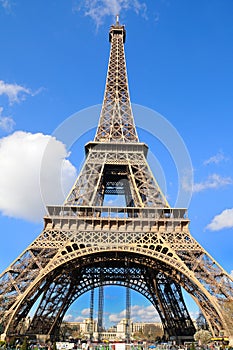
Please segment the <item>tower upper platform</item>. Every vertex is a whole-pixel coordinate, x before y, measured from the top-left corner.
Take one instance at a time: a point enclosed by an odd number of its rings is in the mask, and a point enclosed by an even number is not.
[[[124,25],[120,25],[118,20],[117,18],[116,24],[111,26],[109,33],[109,42],[111,43],[114,36],[114,35],[119,34],[123,35],[123,43],[125,43],[126,36],[126,32],[125,27]]]

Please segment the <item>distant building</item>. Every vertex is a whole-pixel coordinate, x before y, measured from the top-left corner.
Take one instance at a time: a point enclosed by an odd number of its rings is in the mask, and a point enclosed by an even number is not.
[[[91,326],[91,319],[89,318],[86,319],[82,321],[84,322],[80,322],[80,332],[84,334],[88,333],[88,335],[91,331],[92,330],[93,332],[97,332],[97,322],[96,320],[92,320],[93,324],[92,329]]]
[[[163,329],[163,326],[161,322],[152,322],[154,323],[150,322],[151,323],[145,322],[135,322],[133,323],[132,324],[132,333],[140,332],[144,333],[145,329],[151,326],[161,328],[159,329]]]
[[[124,335],[125,336],[127,329],[126,330],[127,326],[127,319],[123,318],[125,319],[123,319],[116,325],[117,329],[117,333],[123,333]],[[132,331],[132,323],[130,320],[130,323],[129,328],[131,334]]]
[[[93,341],[97,341],[98,339],[112,341],[124,341],[126,336],[127,326],[127,321],[124,317],[117,325],[111,327],[107,330],[102,331],[100,334],[97,331],[97,321],[93,319],[93,328],[91,328],[91,319],[87,318],[81,322],[65,322],[62,324],[67,324],[71,327],[76,328],[76,331],[80,331],[80,336],[84,339],[90,339],[91,334],[93,331]],[[163,328],[162,323],[158,322],[152,323],[138,322],[134,322],[130,321],[129,330],[132,339],[135,336],[133,335],[138,333],[145,334],[153,334],[153,331],[156,327],[160,329],[162,334]]]

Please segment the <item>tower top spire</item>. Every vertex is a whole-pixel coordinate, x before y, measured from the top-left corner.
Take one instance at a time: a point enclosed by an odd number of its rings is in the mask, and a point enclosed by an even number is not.
[[[117,14],[116,17],[116,26],[119,26],[120,25],[119,20],[119,14]]]
[[[119,15],[117,15],[115,24],[111,26],[109,33],[109,40],[111,44],[110,58],[109,61],[104,98],[99,122],[95,138],[95,141],[100,142],[138,142],[138,138],[135,126],[130,100],[127,75],[124,49],[124,45],[126,32],[124,26],[119,24]]]
[[[109,41],[111,44],[114,35],[117,34],[122,34],[123,42],[124,44],[125,42],[126,33],[125,26],[120,24],[119,18],[119,14],[117,14],[115,18],[116,18],[115,23],[116,24],[111,25],[109,33]]]

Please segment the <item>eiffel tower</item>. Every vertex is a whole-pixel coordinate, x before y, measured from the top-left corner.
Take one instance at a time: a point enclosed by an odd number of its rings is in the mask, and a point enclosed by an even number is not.
[[[120,285],[139,292],[149,300],[157,311],[161,319],[167,339],[185,340],[193,336],[195,329],[182,295],[182,288],[193,297],[203,314],[213,336],[218,336],[223,329],[226,336],[233,336],[233,279],[205,250],[192,236],[189,231],[189,222],[186,209],[170,207],[151,171],[147,161],[148,145],[139,141],[131,108],[128,85],[124,49],[126,34],[125,28],[118,20],[110,27],[109,38],[111,46],[104,99],[95,138],[85,146],[86,158],[82,169],[74,185],[62,206],[47,206],[48,215],[44,219],[44,230],[0,276],[0,319],[2,338],[24,335],[56,339],[64,315],[73,302],[86,292],[107,285]],[[110,196],[117,196],[122,199],[121,205],[112,207],[106,199]],[[31,310],[35,310],[30,322],[25,322]]]

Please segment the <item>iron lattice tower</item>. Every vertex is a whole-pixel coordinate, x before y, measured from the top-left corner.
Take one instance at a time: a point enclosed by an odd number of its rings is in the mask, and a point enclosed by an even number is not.
[[[195,330],[182,296],[181,287],[185,289],[197,303],[206,319],[213,335],[217,335],[223,328],[231,337],[233,333],[232,319],[233,279],[223,269],[190,234],[186,209],[170,207],[159,187],[151,171],[146,159],[148,147],[143,143],[139,142],[130,103],[124,51],[125,29],[118,22],[110,28],[109,36],[111,48],[104,99],[98,127],[94,141],[86,144],[86,160],[74,186],[62,206],[47,206],[48,214],[44,219],[44,230],[0,276],[0,321],[3,331],[2,337],[24,334],[56,338],[62,320],[70,305],[81,295],[91,289],[111,284],[125,286],[137,291],[146,297],[158,311],[167,336],[179,339],[193,335]],[[123,197],[125,202],[123,206],[110,206],[105,200],[109,195]],[[34,305],[38,306],[29,324],[24,322]]]

